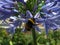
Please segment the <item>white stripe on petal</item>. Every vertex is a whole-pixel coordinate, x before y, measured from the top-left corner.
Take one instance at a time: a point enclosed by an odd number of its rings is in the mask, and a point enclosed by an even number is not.
[[[39,12],[33,17],[35,18],[39,18],[40,17],[40,13]]]

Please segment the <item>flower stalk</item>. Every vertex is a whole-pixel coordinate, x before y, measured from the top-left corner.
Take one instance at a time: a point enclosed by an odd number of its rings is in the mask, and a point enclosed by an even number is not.
[[[34,44],[32,45],[37,45],[36,37],[36,33],[34,29],[32,29],[32,35]]]

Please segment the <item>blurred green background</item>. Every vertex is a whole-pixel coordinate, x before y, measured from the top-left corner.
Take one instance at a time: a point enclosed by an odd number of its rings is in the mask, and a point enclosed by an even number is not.
[[[33,38],[32,38],[32,34],[31,31],[29,32],[24,33],[24,32],[21,32],[21,29],[19,28],[17,28],[15,34],[12,36],[12,34],[7,33],[5,29],[0,28],[0,45],[33,45]],[[60,30],[53,31],[51,30],[49,32],[48,36],[46,36],[46,34],[45,34],[45,30],[42,29],[41,31],[43,32],[40,34],[38,32],[36,32],[36,37],[37,37],[37,45],[60,45]],[[11,38],[12,37],[12,38]]]

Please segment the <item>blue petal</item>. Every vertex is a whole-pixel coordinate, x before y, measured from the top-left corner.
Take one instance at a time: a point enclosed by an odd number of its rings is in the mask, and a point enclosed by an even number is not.
[[[13,9],[14,7],[14,5],[12,4],[6,4],[1,6],[3,7],[1,8],[9,9]]]
[[[44,24],[45,26],[46,35],[47,35],[49,30],[49,26],[46,20]]]
[[[11,34],[14,34],[15,32],[15,27],[11,27],[7,29],[7,32]]]
[[[47,25],[48,29],[50,29],[57,30],[60,26],[60,22],[59,24],[60,20],[60,16],[55,16],[54,18],[46,19],[45,24]]]
[[[50,1],[51,0],[46,0],[46,3],[49,3]]]
[[[12,0],[1,0],[0,3],[4,3],[5,4],[10,3],[11,4],[12,3],[13,5],[14,1]]]
[[[54,17],[48,20],[51,20],[49,21],[55,24],[59,29],[60,25],[60,22],[59,24],[60,20],[60,15]]]
[[[36,31],[41,32],[40,28],[37,26],[32,27],[36,30]]]
[[[53,6],[54,4],[54,2],[50,3],[49,3],[43,6],[42,5],[42,9],[46,9]]]
[[[14,1],[12,0],[4,0],[8,3],[14,3]]]
[[[60,2],[60,0],[55,0],[58,2]]]
[[[55,1],[59,1],[57,0],[46,0],[46,3],[54,2]]]
[[[15,20],[17,21],[13,22],[13,25],[16,27],[20,25],[21,25],[22,22],[19,20]]]
[[[39,18],[40,16],[40,12],[36,13],[37,14],[33,17],[35,18]]]
[[[16,30],[17,26],[21,26],[22,22],[19,20],[14,21],[13,23],[9,23],[10,27],[7,29],[7,33],[8,32],[12,34],[16,33],[15,32],[15,28]]]
[[[45,20],[41,18],[38,18],[34,20],[36,21],[34,22],[39,23],[43,23],[44,21]]]
[[[49,3],[42,7],[43,11],[47,11],[51,9],[52,10],[56,10],[59,9],[59,2],[55,1],[56,2]],[[45,8],[45,9],[44,10],[44,8]],[[48,8],[49,8],[49,9],[48,10]],[[58,9],[56,9],[56,8],[57,8]]]
[[[16,13],[15,12],[10,10],[8,10],[0,9],[0,19],[4,19],[8,18],[12,15]]]
[[[29,10],[27,10],[26,13],[26,18],[33,18],[33,16]]]
[[[60,11],[60,7],[58,6],[56,7],[49,8],[49,10],[56,11],[54,12]]]
[[[8,1],[4,0],[0,0],[0,3],[6,3]]]
[[[5,19],[10,17],[10,16],[15,14],[17,12],[13,10],[12,10],[14,6],[12,5],[14,4],[2,4],[0,8],[1,8],[0,11],[0,20],[5,20]]]
[[[27,4],[23,1],[25,0],[17,0],[15,1],[22,2],[23,4]]]

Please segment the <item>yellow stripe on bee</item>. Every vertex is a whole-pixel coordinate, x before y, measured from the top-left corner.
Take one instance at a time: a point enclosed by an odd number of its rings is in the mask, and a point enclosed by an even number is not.
[[[34,21],[32,19],[28,19],[33,23],[34,25]]]

